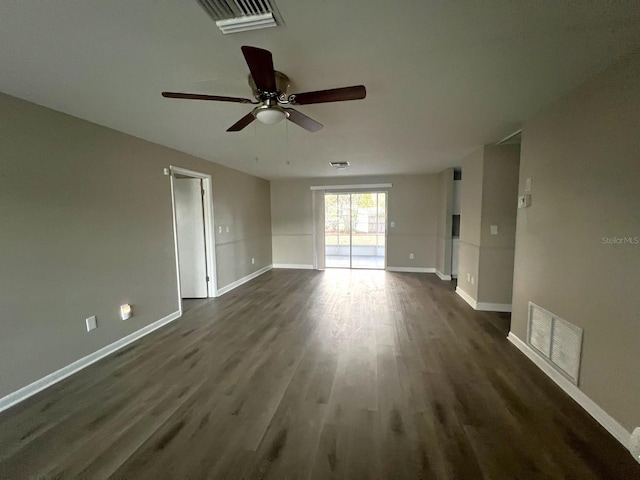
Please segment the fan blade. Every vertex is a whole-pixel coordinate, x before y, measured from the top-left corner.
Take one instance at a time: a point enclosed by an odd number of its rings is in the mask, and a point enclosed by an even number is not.
[[[222,102],[249,103],[257,103],[252,101],[248,99],[236,97],[217,96],[201,94],[196,94],[173,92],[162,92],[162,96],[166,98],[186,99],[199,100],[224,101]]]
[[[289,95],[289,103],[296,105],[301,105],[322,103],[354,100],[366,98],[366,88],[362,85],[354,86],[318,91]]]
[[[241,118],[240,120],[233,125],[227,129],[227,132],[234,132],[242,130],[244,128],[255,120],[255,115],[254,117],[253,112],[250,112],[250,113]]]
[[[315,132],[323,128],[323,125],[307,116],[301,113],[296,110],[289,108],[283,109],[287,112],[287,116],[288,120],[289,120],[310,132]]]
[[[276,92],[276,85],[272,54],[267,50],[249,46],[242,46],[241,48],[250,71],[257,88],[262,91],[269,92]]]

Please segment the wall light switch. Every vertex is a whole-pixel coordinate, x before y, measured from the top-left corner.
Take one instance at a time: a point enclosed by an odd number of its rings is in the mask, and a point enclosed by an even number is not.
[[[127,304],[125,304],[120,307],[120,312],[121,318],[123,321],[128,319],[131,318],[132,314],[132,309],[131,305]]]
[[[475,276],[473,275],[471,275],[471,284],[474,285],[475,283]]]
[[[86,328],[88,332],[96,328],[97,328],[97,320],[96,316],[93,316],[86,318],[85,323],[86,321]]]
[[[393,221],[390,222],[390,227],[393,228],[395,227],[395,222]]]
[[[498,233],[498,225],[491,225],[490,227],[491,235],[497,235]]]
[[[226,233],[229,233],[230,231],[230,227],[228,226],[226,226]]]
[[[222,226],[218,226],[218,233],[222,233]]]
[[[471,280],[471,274],[469,273],[467,273],[467,282],[469,282],[470,284]]]
[[[252,264],[255,264],[255,258],[252,258],[251,261]]]
[[[526,192],[530,192],[531,190],[531,179],[530,177],[526,179],[525,184],[525,190]]]

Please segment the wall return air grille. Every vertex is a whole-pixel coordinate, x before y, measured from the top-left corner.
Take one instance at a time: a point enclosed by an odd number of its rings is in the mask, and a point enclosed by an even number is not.
[[[263,28],[274,27],[281,23],[281,19],[277,11],[269,0],[196,0],[207,13],[216,23],[223,34],[235,33]]]
[[[529,306],[529,314],[527,342],[556,368],[576,385],[578,385],[581,355],[583,331],[582,329],[558,317],[530,301]]]

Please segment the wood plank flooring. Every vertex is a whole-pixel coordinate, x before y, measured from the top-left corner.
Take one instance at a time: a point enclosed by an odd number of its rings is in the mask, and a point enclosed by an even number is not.
[[[343,270],[317,271],[276,270],[265,274],[219,298],[186,303],[182,318],[0,415],[0,478],[257,479],[640,479],[640,469],[629,453],[507,341],[508,315],[475,312],[455,294],[450,283],[440,281],[435,275]]]

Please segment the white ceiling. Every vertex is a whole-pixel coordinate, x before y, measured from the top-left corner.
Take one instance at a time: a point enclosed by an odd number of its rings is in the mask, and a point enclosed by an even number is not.
[[[481,144],[495,142],[516,130],[523,122],[542,107],[608,66],[623,54],[640,49],[640,10],[636,2],[585,1],[443,0],[274,0],[286,24],[275,28],[224,36],[194,0],[5,0],[0,2],[0,91],[265,178],[404,173],[430,173],[459,164],[460,158]],[[368,88],[366,100],[296,107],[326,126],[319,133],[310,133],[289,122],[271,127],[255,122],[240,133],[228,133],[224,130],[252,109],[250,105],[163,99],[159,92],[167,90],[250,97],[246,65],[239,47],[243,45],[259,46],[273,52],[275,67],[292,79],[291,93],[361,84]],[[353,167],[341,173],[329,168],[328,161],[349,161]]]

